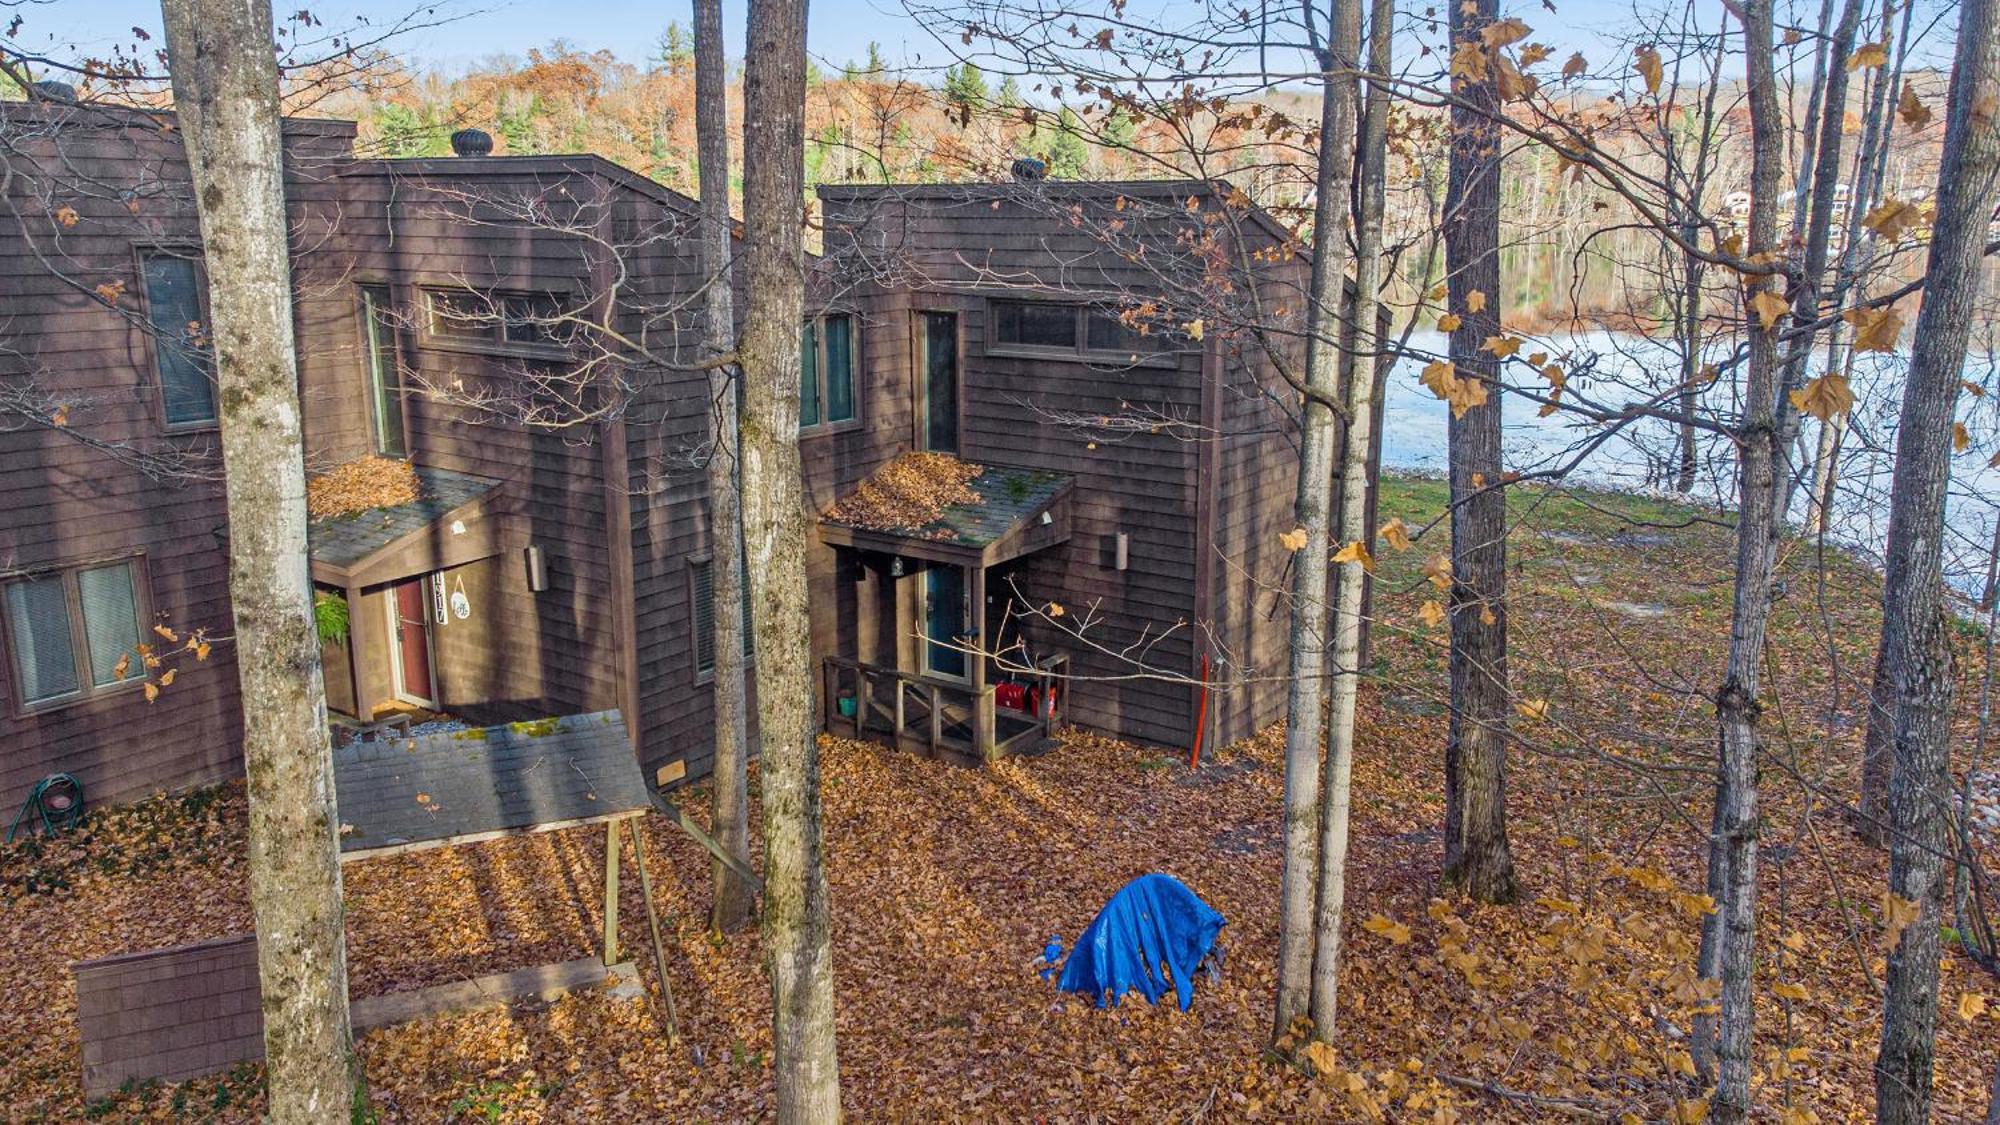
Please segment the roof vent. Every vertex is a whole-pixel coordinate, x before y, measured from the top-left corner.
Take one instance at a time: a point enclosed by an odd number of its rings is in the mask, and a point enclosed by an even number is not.
[[[1021,182],[1034,182],[1046,180],[1048,176],[1048,166],[1045,161],[1030,157],[1023,157],[1013,160],[1011,167],[1011,172],[1014,179]]]
[[[465,128],[453,132],[450,136],[450,143],[454,154],[461,157],[491,155],[494,145],[493,138],[488,132],[475,128]]]
[[[41,80],[33,83],[33,88],[41,100],[71,104],[75,104],[78,100],[76,88],[68,83],[55,80]]]

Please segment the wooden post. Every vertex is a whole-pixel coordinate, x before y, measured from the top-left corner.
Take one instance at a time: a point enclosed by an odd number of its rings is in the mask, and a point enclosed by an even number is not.
[[[617,963],[619,950],[617,937],[620,851],[618,831],[618,821],[614,820],[607,823],[604,926],[603,933],[603,963],[608,967]]]
[[[942,719],[940,693],[935,686],[930,686],[929,691],[930,712],[929,717],[929,754],[933,759],[937,758],[942,730]]]
[[[635,816],[626,819],[630,829],[635,861],[641,882],[642,896],[655,955],[656,966],[666,1010],[667,1030],[670,1041],[678,1038],[675,1004],[667,971],[667,962],[653,898],[640,825],[640,818]]]
[[[894,690],[894,712],[895,736],[900,740],[906,725],[905,700],[905,685],[899,676],[892,679]]]

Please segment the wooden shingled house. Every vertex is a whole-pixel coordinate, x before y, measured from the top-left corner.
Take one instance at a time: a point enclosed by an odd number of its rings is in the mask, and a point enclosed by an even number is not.
[[[814,259],[800,423],[807,491],[818,521],[808,560],[827,726],[969,761],[1038,745],[1055,720],[1175,748],[1247,735],[1282,709],[1285,549],[1293,494],[1292,393],[1252,334],[1221,327],[1258,301],[1269,334],[1293,340],[1305,273],[1278,224],[1214,184],[1007,184],[823,189],[824,253]],[[695,202],[596,156],[491,156],[473,136],[454,158],[368,159],[355,155],[350,122],[288,120],[285,127],[299,369],[309,472],[326,473],[373,458],[408,466],[416,495],[314,522],[310,566],[323,598],[344,606],[345,629],[325,649],[329,704],[342,722],[361,725],[398,711],[447,713],[477,724],[618,710],[649,780],[665,785],[707,774],[712,736],[711,545],[700,459],[709,420],[688,295],[700,287]],[[161,627],[228,632],[227,529],[215,450],[216,395],[205,345],[206,294],[186,165],[169,115],[48,100],[0,104],[11,215],[0,227],[9,309],[0,372],[0,803],[17,804],[39,777],[69,771],[100,801],[205,783],[240,771],[240,713],[231,647],[177,660],[176,679],[151,700],[129,657]],[[842,521],[843,503],[915,452],[954,460],[962,488],[920,522]],[[1209,331],[1142,313],[1212,303]]]

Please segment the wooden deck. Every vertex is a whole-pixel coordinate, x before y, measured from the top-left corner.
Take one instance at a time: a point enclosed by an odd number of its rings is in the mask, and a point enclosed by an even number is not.
[[[1042,752],[1050,742],[1059,708],[1050,702],[1067,672],[1067,657],[1057,656],[1042,662],[1038,675],[1018,678],[1029,681],[1041,703],[1033,714],[995,705],[996,685],[982,686],[835,657],[824,659],[823,727],[827,732],[894,746],[922,756],[966,766],[977,766],[1004,757]]]

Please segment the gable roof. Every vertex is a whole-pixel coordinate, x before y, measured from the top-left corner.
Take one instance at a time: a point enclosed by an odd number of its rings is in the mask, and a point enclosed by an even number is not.
[[[420,497],[412,502],[309,523],[307,537],[315,579],[353,587],[408,575],[386,571],[417,573],[437,567],[422,564],[411,570],[395,563],[393,557],[403,547],[418,546],[419,538],[433,538],[433,530],[450,518],[464,525],[485,514],[484,505],[505,482],[496,479],[425,466],[412,465],[420,483]],[[444,552],[420,551],[426,562],[441,559]],[[459,562],[470,561],[463,549],[449,553]],[[446,533],[454,539],[466,533],[453,530]],[[488,547],[483,535],[477,549]],[[497,541],[484,554],[499,549]]]
[[[966,484],[980,498],[977,502],[946,505],[935,518],[918,527],[889,529],[863,527],[827,516],[820,517],[821,539],[830,544],[860,547],[917,557],[991,565],[1032,552],[1068,538],[1069,522],[1066,502],[1076,478],[1064,474],[1001,466],[987,466]]]

